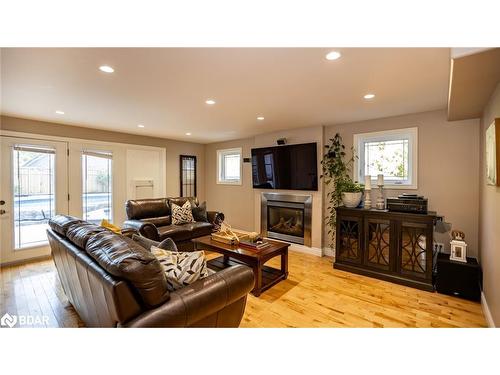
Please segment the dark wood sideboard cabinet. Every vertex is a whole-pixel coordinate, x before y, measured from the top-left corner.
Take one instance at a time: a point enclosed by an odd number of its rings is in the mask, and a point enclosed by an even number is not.
[[[336,247],[334,268],[401,284],[429,291],[433,290],[432,276],[433,266],[433,229],[436,215],[433,211],[426,214],[419,214],[392,212],[384,210],[338,207],[337,211],[336,236]]]

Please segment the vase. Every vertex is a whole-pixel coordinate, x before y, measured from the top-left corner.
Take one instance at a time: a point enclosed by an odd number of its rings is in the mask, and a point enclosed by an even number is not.
[[[361,192],[343,192],[342,195],[342,201],[345,207],[351,208],[355,208],[356,207],[360,204],[362,197],[363,193]]]

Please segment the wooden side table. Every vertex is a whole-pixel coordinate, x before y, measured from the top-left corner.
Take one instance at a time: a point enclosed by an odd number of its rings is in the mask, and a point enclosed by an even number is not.
[[[439,253],[437,260],[437,267],[436,288],[437,292],[462,298],[474,301],[480,301],[481,297],[482,273],[480,266],[475,258],[467,258],[467,263],[453,261],[449,259],[449,254]]]

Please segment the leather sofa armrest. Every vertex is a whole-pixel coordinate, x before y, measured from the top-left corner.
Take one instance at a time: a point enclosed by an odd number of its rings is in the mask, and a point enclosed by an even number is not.
[[[222,212],[214,211],[207,211],[207,216],[208,222],[212,224],[216,224],[220,225],[224,220],[224,215]]]
[[[242,298],[246,298],[247,294],[254,288],[254,277],[253,272],[249,267],[242,265],[236,265],[223,270],[198,281],[174,292],[170,293],[170,299],[162,305],[154,309],[146,311],[134,319],[125,324],[126,327],[187,327],[221,310],[227,306]]]
[[[126,220],[123,224],[123,228],[126,229],[130,228],[138,231],[142,235],[147,238],[155,241],[159,241],[160,237],[157,227],[153,223],[144,222],[140,220]]]

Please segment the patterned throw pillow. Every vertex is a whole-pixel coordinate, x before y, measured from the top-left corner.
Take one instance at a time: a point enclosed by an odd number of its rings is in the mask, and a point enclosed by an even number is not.
[[[172,214],[172,224],[176,225],[194,222],[193,216],[192,213],[191,205],[189,201],[187,201],[183,204],[182,208],[174,203],[171,203],[172,207],[171,206]]]
[[[167,279],[167,287],[170,291],[174,291],[183,287],[191,284],[200,279],[208,276],[214,273],[214,271],[208,268],[204,252],[202,251],[186,252],[174,252],[166,250],[163,250],[153,246],[151,249],[152,253],[156,256],[163,268]]]

